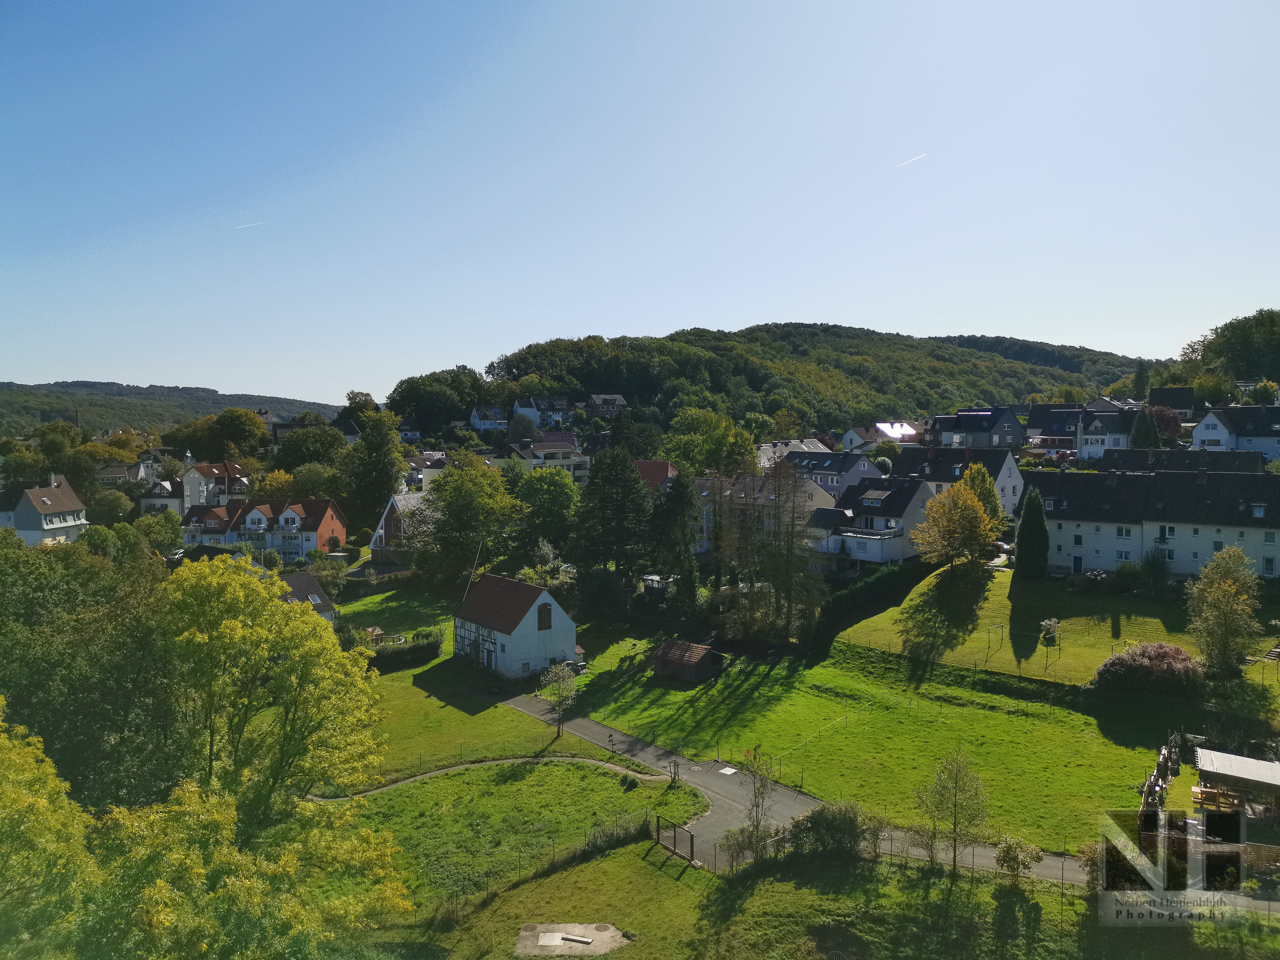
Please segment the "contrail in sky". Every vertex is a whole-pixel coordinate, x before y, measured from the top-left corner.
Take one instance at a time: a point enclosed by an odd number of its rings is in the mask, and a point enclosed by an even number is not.
[[[891,169],[896,169],[902,166],[910,163],[927,156],[927,154],[923,154],[918,156],[897,165]]]
[[[271,222],[269,221],[261,221],[263,222],[258,222],[246,224],[235,227],[235,229],[243,229],[259,225],[263,225]]]

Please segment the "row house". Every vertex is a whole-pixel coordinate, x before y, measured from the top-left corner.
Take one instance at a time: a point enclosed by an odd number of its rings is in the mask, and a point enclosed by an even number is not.
[[[1192,577],[1219,551],[1230,545],[1241,547],[1261,576],[1276,577],[1280,527],[1280,476],[1268,473],[1215,473],[1201,470],[1134,474],[1051,471],[1028,473],[1027,482],[1041,493],[1049,535],[1049,564],[1052,572],[1067,574],[1096,570],[1113,571],[1123,563],[1138,564],[1151,550],[1159,553],[1175,576]]]
[[[249,473],[238,464],[227,461],[219,463],[194,463],[186,466],[181,477],[184,510],[199,505],[219,506],[249,496]]]
[[[562,427],[572,422],[572,418],[575,407],[566,396],[537,395],[526,398],[519,398],[515,401],[512,418],[522,415],[531,420],[535,425],[544,430]]]
[[[1191,445],[1193,449],[1201,449],[1213,452],[1230,451],[1259,452],[1268,461],[1280,456],[1280,405],[1233,405],[1209,410],[1192,431]]]
[[[779,493],[776,478],[765,476],[739,475],[733,478],[697,478],[694,482],[701,510],[696,525],[697,553],[705,553],[712,550],[716,510],[733,510],[740,519],[754,518],[766,533],[772,529],[773,517],[779,506]],[[835,507],[836,497],[810,480],[800,479],[795,493],[807,518],[814,510]]]
[[[879,478],[884,474],[867,455],[862,453],[844,453],[824,450],[823,452],[793,452],[786,455],[786,462],[794,466],[802,477],[812,481],[837,499],[848,488],[869,477]]]
[[[232,501],[222,506],[196,505],[187,510],[182,521],[184,543],[220,546],[239,544],[262,550],[275,549],[287,563],[304,557],[312,550],[319,548],[327,553],[329,537],[336,537],[341,544],[346,540],[346,520],[335,502],[327,499],[297,500],[273,500],[246,499]]]
[[[89,526],[84,505],[62,475],[50,474],[47,483],[6,494],[0,492],[0,527],[12,528],[28,546],[48,545],[75,541]]]
[[[1119,449],[1107,450],[1099,460],[1097,466],[1100,471],[1115,470],[1122,472],[1142,472],[1206,470],[1210,473],[1260,473],[1266,470],[1266,460],[1259,451],[1237,451],[1211,452],[1206,449],[1159,448],[1155,449]]]
[[[1000,406],[987,408],[966,408],[949,415],[936,416],[925,422],[929,425],[923,443],[945,447],[959,447],[1020,449],[1025,444],[1026,434],[1025,428],[1012,409]]]
[[[893,462],[892,475],[896,477],[919,478],[929,485],[934,495],[940,495],[962,478],[970,465],[976,463],[983,465],[993,480],[1006,515],[1010,517],[1014,516],[1025,486],[1021,471],[1012,451],[1001,449],[968,449],[923,447],[904,450]]]
[[[928,430],[926,421],[913,420],[911,421],[896,421],[878,422],[869,427],[854,427],[844,433],[841,442],[843,450],[847,452],[868,452],[882,441],[893,441],[901,447],[916,446],[921,444]]]

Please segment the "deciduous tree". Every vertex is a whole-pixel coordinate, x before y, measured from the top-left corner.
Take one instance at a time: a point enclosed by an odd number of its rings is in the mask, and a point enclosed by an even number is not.
[[[290,430],[281,438],[274,462],[279,469],[289,472],[306,463],[315,463],[333,466],[347,446],[346,438],[338,429],[327,425],[313,426]]]
[[[973,462],[966,469],[960,483],[968,486],[977,498],[995,528],[995,536],[1002,535],[1006,522],[1006,514],[994,481],[983,463]]]
[[[1228,675],[1238,674],[1245,656],[1251,652],[1263,630],[1254,615],[1259,606],[1258,595],[1259,578],[1252,568],[1252,562],[1239,547],[1231,546],[1217,553],[1203,569],[1199,577],[1187,582],[1186,589],[1189,619],[1188,630],[1196,639],[1210,672]]]
[[[916,806],[933,824],[937,825],[952,853],[952,871],[957,871],[960,850],[976,841],[978,830],[986,821],[986,794],[980,777],[958,744],[936,767],[932,781],[915,789]]]
[[[339,467],[347,492],[350,509],[347,519],[357,525],[375,523],[391,497],[400,487],[408,468],[402,456],[399,434],[399,418],[395,413],[370,411],[363,414],[360,438],[344,450],[339,459]]]
[[[564,714],[578,697],[578,678],[573,668],[564,663],[556,663],[542,673],[540,694],[556,709],[558,735],[562,730]]]
[[[926,562],[954,564],[958,560],[971,560],[986,549],[997,532],[996,526],[970,487],[957,482],[941,494],[929,499],[926,504],[926,519],[909,535]]]
[[[567,470],[561,469],[545,467],[533,470],[523,478],[518,489],[517,497],[525,506],[520,536],[522,552],[528,557],[532,556],[540,542],[545,541],[561,553],[565,550],[571,534],[580,499],[579,487]]]
[[[449,465],[431,482],[424,502],[406,515],[405,546],[415,553],[415,566],[436,583],[460,585],[469,577],[478,556],[490,560],[505,555],[511,534],[520,522],[525,506],[509,493],[501,475],[473,454],[460,453],[450,459]]]

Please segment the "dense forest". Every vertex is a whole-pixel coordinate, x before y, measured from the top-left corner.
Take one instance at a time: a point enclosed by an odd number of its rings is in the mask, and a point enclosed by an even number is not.
[[[224,394],[209,388],[150,385],[146,387],[95,381],[65,381],[54,383],[28,385],[0,381],[0,435],[26,436],[40,423],[66,420],[96,432],[126,428],[137,430],[162,430],[190,420],[218,413],[229,407],[266,409],[286,419],[307,409],[331,417],[339,410],[336,406],[277,397],[242,394]]]

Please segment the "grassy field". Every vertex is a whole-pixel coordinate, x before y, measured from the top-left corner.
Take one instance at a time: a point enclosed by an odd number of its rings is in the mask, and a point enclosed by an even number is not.
[[[1051,850],[1093,839],[1099,810],[1130,805],[1138,798],[1132,786],[1143,781],[1155,761],[1154,748],[1168,731],[1101,727],[1096,719],[1076,712],[926,680],[915,686],[876,666],[877,659],[902,664],[838,641],[825,661],[812,667],[796,657],[764,662],[741,658],[730,661],[720,678],[694,688],[651,674],[648,652],[663,638],[628,637],[611,628],[591,627],[580,631],[580,641],[592,657],[592,671],[585,681],[580,708],[591,717],[699,759],[732,757],[758,744],[775,759],[775,778],[825,800],[854,799],[903,824],[915,819],[913,788],[926,782],[938,760],[959,743],[970,753],[989,790],[990,831],[1013,833]]]
[[[1099,927],[1093,906],[1069,887],[1061,897],[1058,884],[1024,881],[1019,887],[991,876],[963,877],[955,882],[922,866],[791,857],[723,879],[690,868],[643,842],[535,880],[517,883],[480,901],[455,929],[443,932],[424,927],[379,933],[387,954],[410,960],[510,958],[519,928],[527,922],[612,923],[633,937],[624,954],[632,960],[818,960],[838,954],[860,960],[887,958],[966,960],[993,957],[1057,960],[1136,960],[1153,957],[1193,960],[1227,957],[1261,960],[1280,950],[1280,928],[1269,922],[1201,929],[1173,928],[1110,930]]]
[[[380,626],[386,633],[408,633],[417,628],[442,624],[451,628],[440,659],[426,666],[384,674],[379,681],[385,715],[376,732],[387,739],[380,775],[372,784],[396,781],[415,774],[475,761],[527,757],[574,756],[611,760],[643,771],[647,770],[569,733],[559,734],[543,723],[500,703],[514,693],[494,677],[452,658],[451,615],[454,604],[411,584],[394,591],[373,595],[341,606],[341,613],[357,627]]]
[[[845,641],[955,665],[1074,683],[1088,682],[1105,659],[1129,643],[1170,642],[1198,654],[1198,647],[1186,632],[1185,604],[1103,593],[1067,592],[1065,580],[1016,581],[1009,572],[983,570],[973,577],[942,570],[917,585],[903,605],[878,613],[844,631],[839,637]],[[1041,642],[1039,623],[1052,617],[1062,622],[1058,643],[1049,647]],[[1252,678],[1276,687],[1276,667],[1267,672],[1261,663],[1250,670]],[[1259,610],[1259,621],[1265,624],[1280,611]],[[1260,640],[1260,653],[1271,645]]]
[[[480,767],[438,775],[371,796],[362,823],[373,830],[390,830],[401,849],[397,859],[417,903],[427,905],[440,896],[468,895],[533,872],[534,867],[548,862],[555,847],[561,856],[584,842],[584,831],[651,811],[678,822],[689,821],[707,810],[707,802],[695,789],[668,781],[639,780],[589,764],[523,762]]]

